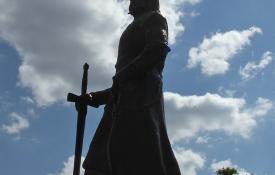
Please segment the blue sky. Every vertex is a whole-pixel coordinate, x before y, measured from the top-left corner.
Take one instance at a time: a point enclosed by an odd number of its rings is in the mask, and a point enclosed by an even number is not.
[[[164,74],[164,84],[166,111],[166,117],[170,139],[181,168],[183,175],[211,175],[218,168],[225,166],[237,167],[243,174],[251,172],[257,175],[274,175],[275,145],[274,87],[275,72],[274,53],[275,25],[273,21],[275,8],[275,2],[271,0],[258,1],[248,0],[200,0],[161,0],[162,12],[168,18],[170,33],[170,45],[172,50],[167,59]],[[67,175],[71,173],[74,150],[76,119],[76,114],[73,105],[65,103],[66,92],[80,92],[81,72],[82,63],[86,62],[90,63],[89,89],[100,89],[109,87],[113,73],[119,36],[131,19],[126,12],[127,2],[121,1],[106,0],[106,10],[97,10],[103,8],[104,2],[97,0],[81,2],[67,1],[38,1],[32,0],[18,1],[0,0],[0,107],[0,166],[1,174],[14,175]],[[103,108],[89,109],[87,118],[83,152],[84,157],[101,116]]]

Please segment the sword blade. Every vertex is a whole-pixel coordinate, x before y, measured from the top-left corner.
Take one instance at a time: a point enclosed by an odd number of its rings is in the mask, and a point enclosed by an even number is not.
[[[85,127],[85,123],[87,110],[87,106],[84,106],[81,112],[78,113],[77,124],[76,141],[75,149],[74,166],[73,175],[79,175],[80,173],[81,160],[82,154],[83,140]]]

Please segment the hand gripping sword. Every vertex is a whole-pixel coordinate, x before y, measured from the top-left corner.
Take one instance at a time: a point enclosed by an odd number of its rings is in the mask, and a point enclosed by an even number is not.
[[[80,96],[70,93],[68,93],[67,97],[67,101],[70,102],[79,102],[80,105],[78,109],[77,123],[76,140],[75,149],[74,166],[73,175],[79,175],[80,173],[80,168],[82,151],[83,141],[85,125],[86,116],[87,112],[87,105],[83,102],[82,104]],[[88,76],[88,72],[89,66],[86,62],[83,67],[83,75],[82,82],[81,95],[85,95],[87,92]]]

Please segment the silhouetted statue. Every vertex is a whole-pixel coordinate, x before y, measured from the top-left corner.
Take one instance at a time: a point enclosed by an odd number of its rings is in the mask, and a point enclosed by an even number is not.
[[[116,66],[116,73],[113,79],[113,84],[111,88],[101,91],[91,93],[92,97],[86,95],[83,97],[88,105],[95,107],[106,104],[103,116],[92,141],[86,158],[83,164],[85,171],[85,175],[180,175],[180,171],[169,141],[165,124],[164,111],[164,104],[162,86],[162,72],[164,65],[166,56],[170,50],[168,46],[168,28],[166,20],[160,13],[158,0],[130,0],[129,12],[134,18],[133,22],[129,25],[123,33],[120,39]]]

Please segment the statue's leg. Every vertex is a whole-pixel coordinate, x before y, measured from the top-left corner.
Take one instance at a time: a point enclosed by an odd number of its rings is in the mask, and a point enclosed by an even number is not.
[[[107,144],[110,132],[110,130],[112,123],[112,104],[107,104],[104,109],[104,113],[100,123],[97,129],[93,139],[90,145],[90,147],[84,162],[83,166],[86,171],[85,170],[85,175],[109,175],[110,170],[109,165],[107,151]]]
[[[163,114],[158,112],[159,110],[159,104],[157,103],[152,105],[147,108],[145,108],[138,110],[118,109],[117,114],[115,117],[114,128],[111,136],[110,153],[112,167],[112,171],[113,175],[168,175],[166,172],[166,168],[163,160],[163,156],[162,147],[160,139],[160,123],[159,117]]]
[[[107,174],[99,172],[92,170],[85,170],[85,171],[84,175],[107,175]]]

